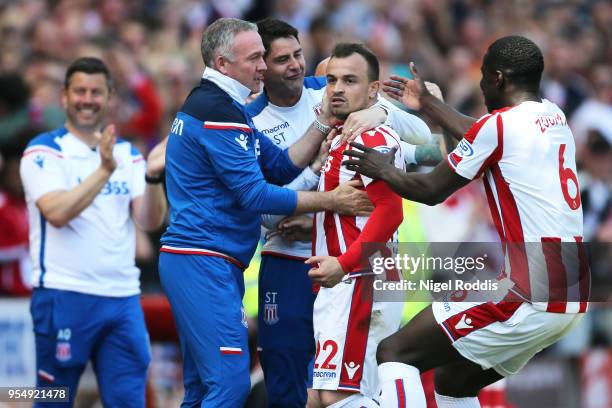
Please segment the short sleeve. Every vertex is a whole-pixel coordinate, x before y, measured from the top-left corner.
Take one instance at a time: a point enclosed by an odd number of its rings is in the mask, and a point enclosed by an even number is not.
[[[498,140],[497,122],[501,123],[501,117],[499,115],[486,115],[478,120],[473,125],[466,133],[455,149],[447,157],[449,164],[458,175],[471,180],[478,177],[492,164],[498,159],[501,152],[501,141]]]
[[[63,167],[65,159],[61,152],[46,146],[32,145],[25,150],[20,165],[20,175],[26,196],[31,198],[34,203],[45,194],[53,191],[68,190],[69,186]]]
[[[395,154],[394,165],[400,169],[405,170],[404,157],[404,153],[402,147],[399,142],[399,137],[391,129],[383,127],[379,127],[377,128],[363,133],[355,139],[355,142],[362,144],[367,147],[372,148],[382,153],[388,153],[392,148],[396,147],[398,148]],[[366,187],[374,180],[364,175],[360,175],[363,183]]]
[[[139,151],[133,146],[131,146],[131,151],[130,156],[132,167],[132,192],[131,199],[139,196],[144,195],[146,185],[145,181],[146,163],[145,159]]]

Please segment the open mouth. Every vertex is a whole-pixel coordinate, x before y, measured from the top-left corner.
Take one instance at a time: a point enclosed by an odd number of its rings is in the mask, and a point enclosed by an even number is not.
[[[96,118],[99,111],[99,109],[96,109],[88,108],[86,109],[77,109],[77,113],[81,119],[91,119]]]

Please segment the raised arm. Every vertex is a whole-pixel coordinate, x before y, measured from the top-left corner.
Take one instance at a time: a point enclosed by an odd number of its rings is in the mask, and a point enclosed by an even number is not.
[[[167,209],[167,203],[163,188],[162,179],[165,166],[165,155],[168,138],[167,137],[152,149],[147,159],[146,172],[146,183],[143,196],[142,194],[132,199],[131,205],[133,218],[136,224],[144,231],[153,231],[159,228],[164,221]],[[141,178],[145,177],[142,173],[137,172],[137,177]]]
[[[42,150],[35,157],[32,153],[31,159],[27,148],[24,154],[20,170],[23,183],[26,190],[35,202],[43,217],[56,228],[61,228],[75,218],[90,205],[106,184],[117,166],[116,162],[113,156],[113,148],[116,141],[115,126],[109,125],[105,129],[101,136],[99,149],[101,160],[100,166],[74,188],[68,189],[63,180],[63,174],[58,161],[64,160],[58,153],[50,153],[52,149],[36,149],[36,145],[33,150]]]
[[[398,101],[413,110],[419,111],[428,116],[456,139],[460,140],[468,129],[472,126],[476,119],[462,114],[457,111],[447,104],[443,102],[429,92],[423,80],[418,73],[413,62],[410,62],[410,69],[414,79],[410,79],[399,76],[391,76],[389,80],[383,81],[383,91],[392,98]]]

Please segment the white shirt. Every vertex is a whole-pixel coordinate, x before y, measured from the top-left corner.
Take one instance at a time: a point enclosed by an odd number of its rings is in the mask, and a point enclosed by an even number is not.
[[[290,107],[280,107],[269,102],[267,95],[263,94],[248,107],[256,128],[280,148],[284,149],[290,147],[304,135],[316,117],[316,109],[320,106],[325,89],[325,80],[311,77],[306,77],[304,83],[301,97],[295,105]],[[264,215],[261,222],[265,228],[266,241],[262,250],[262,254],[271,254],[302,258],[309,258],[312,251],[310,242],[295,241],[291,242],[284,240],[277,232],[277,223],[286,216],[274,216]],[[286,187],[296,190],[308,191],[314,189],[318,185],[319,177],[307,166],[302,173]]]
[[[448,158],[449,165],[461,176],[470,179],[484,175],[483,180],[493,219],[501,239],[507,246],[506,272],[518,286],[520,293],[533,300],[535,308],[551,311],[552,304],[547,305],[548,295],[565,289],[564,295],[549,299],[558,301],[579,299],[578,293],[588,289],[578,280],[582,261],[576,243],[582,241],[583,229],[583,217],[576,171],[574,139],[563,112],[554,104],[545,99],[541,102],[529,101],[485,115],[475,123]],[[569,301],[560,312],[577,312],[579,305]],[[549,270],[549,265],[559,266],[563,262],[563,270]],[[558,244],[558,253],[548,248]],[[561,246],[561,242],[575,243]]]
[[[63,128],[40,135],[33,139],[25,150],[21,163],[20,172],[25,191],[30,223],[30,248],[34,269],[32,286],[66,290],[96,295],[119,297],[134,295],[140,293],[139,271],[135,264],[135,233],[130,211],[130,205],[133,198],[145,194],[145,161],[141,154],[128,142],[120,140],[116,143],[113,153],[118,165],[109,180],[91,204],[76,217],[60,228],[55,227],[45,220],[36,205],[38,199],[49,192],[62,190],[67,191],[74,188],[100,166],[100,155],[98,149],[93,149]]]

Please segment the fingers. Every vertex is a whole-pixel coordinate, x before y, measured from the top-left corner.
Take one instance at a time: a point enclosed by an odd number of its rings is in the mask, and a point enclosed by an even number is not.
[[[302,220],[296,219],[285,219],[279,223],[278,228],[279,230],[302,226]]]
[[[374,207],[372,206],[368,207],[370,208],[365,208],[362,210],[357,211],[357,216],[365,217],[371,215],[372,211],[373,213]]]
[[[106,126],[103,131],[102,138],[111,138],[115,136],[116,134],[116,128],[114,124],[110,124]]]
[[[335,137],[336,137],[338,132],[337,132],[336,128],[332,128],[332,129],[328,134],[326,138],[326,142],[327,141],[331,143]]]
[[[358,187],[363,187],[363,184],[361,180],[351,180],[344,183],[342,184],[349,186],[357,188]]]
[[[354,118],[354,113],[348,116],[348,118],[343,127],[342,134],[342,140],[345,142],[350,143],[356,139],[360,135],[368,130],[366,125],[359,120]]]
[[[389,78],[393,81],[397,82],[402,84],[402,86],[409,80],[408,78],[397,75],[391,75]],[[387,82],[389,81],[384,81]]]
[[[420,76],[417,69],[415,64],[411,61],[409,64],[409,68],[411,73],[412,74],[414,79],[420,79]]]
[[[332,282],[330,282],[328,277],[322,272],[320,268],[313,268],[309,270],[308,275],[312,282],[320,284],[323,287],[327,288],[331,288],[335,286]]]
[[[325,283],[325,279],[319,268],[313,268],[309,270],[308,275],[311,280],[312,281],[319,284],[324,287],[330,287]]]
[[[110,149],[112,150],[113,147],[116,142],[116,136],[115,125],[109,124],[103,131],[100,140],[100,149],[107,151]]]
[[[399,95],[397,91],[391,88],[387,88],[383,87],[383,92],[388,96],[393,99],[399,101],[397,102],[401,102],[401,95]]]
[[[308,265],[316,264],[323,261],[326,258],[323,256],[313,256],[311,257],[305,261],[305,264],[310,264]]]
[[[368,152],[375,150],[357,142],[353,142],[349,144],[351,145],[351,146],[360,150],[367,153]]]
[[[343,154],[347,156],[359,158],[361,158],[365,157],[365,153],[357,151],[349,150],[345,150]]]
[[[359,160],[349,160],[342,162],[342,165],[346,167],[348,170],[352,171],[359,172],[359,168],[360,162]]]

